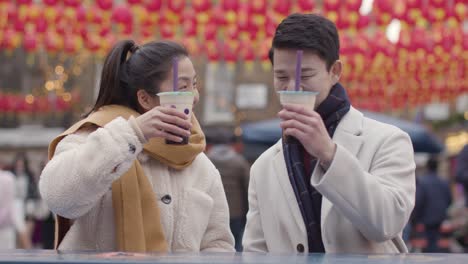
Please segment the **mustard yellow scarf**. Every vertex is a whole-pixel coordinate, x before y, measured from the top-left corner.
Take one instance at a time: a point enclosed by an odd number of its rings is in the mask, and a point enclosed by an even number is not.
[[[112,184],[112,192],[117,244],[119,251],[138,252],[149,252],[153,251],[162,252],[167,251],[168,248],[161,225],[159,209],[155,194],[138,160],[135,160],[131,168],[122,176]],[[164,139],[158,138],[152,139],[144,145],[144,150],[153,158],[175,169],[183,169],[190,165],[198,154],[204,151],[206,143],[204,135],[196,118],[193,116],[191,134],[188,145],[166,145]],[[103,107],[77,123],[53,140],[49,146],[49,160],[53,157],[57,144],[65,137],[76,132],[81,128],[91,125],[102,127],[119,116],[127,119],[132,116],[136,117],[140,114],[127,107],[116,105],[110,105]],[[56,220],[55,245],[56,249],[73,223],[70,220],[57,215]]]

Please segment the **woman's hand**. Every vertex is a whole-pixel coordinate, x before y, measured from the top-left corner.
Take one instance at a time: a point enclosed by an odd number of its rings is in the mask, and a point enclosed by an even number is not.
[[[137,123],[146,139],[148,140],[152,138],[162,138],[176,142],[180,142],[184,139],[182,137],[190,136],[190,129],[192,126],[188,116],[172,108],[158,106],[136,118]]]

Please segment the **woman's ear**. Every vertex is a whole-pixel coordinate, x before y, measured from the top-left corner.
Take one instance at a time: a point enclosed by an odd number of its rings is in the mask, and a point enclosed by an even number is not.
[[[153,96],[149,94],[145,90],[141,89],[137,91],[137,98],[139,106],[143,109],[144,112],[148,111],[155,107],[155,106],[159,105],[159,101],[157,97],[158,96]]]
[[[341,76],[342,72],[342,62],[339,60],[337,60],[332,66],[331,70],[333,85],[337,83],[338,83],[339,80]]]

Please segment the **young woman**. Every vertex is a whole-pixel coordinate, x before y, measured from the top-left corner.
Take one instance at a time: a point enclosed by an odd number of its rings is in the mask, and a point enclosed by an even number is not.
[[[188,117],[172,109],[160,106],[157,93],[173,90],[172,61],[178,59],[178,75],[177,86],[180,91],[193,91],[196,95],[194,101],[198,101],[196,73],[186,50],[174,42],[151,42],[139,47],[132,40],[118,42],[105,60],[97,101],[88,117],[74,125],[51,143],[48,154],[51,159],[44,169],[39,182],[40,192],[50,208],[57,215],[56,232],[56,248],[63,250],[83,250],[147,252],[154,251],[234,251],[232,234],[230,233],[228,208],[219,173],[204,154],[205,139],[195,116]],[[164,140],[179,141],[189,135],[189,143],[185,145],[166,145]]]

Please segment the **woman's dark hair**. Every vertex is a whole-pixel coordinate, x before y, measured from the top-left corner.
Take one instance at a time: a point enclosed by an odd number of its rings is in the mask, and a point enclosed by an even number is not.
[[[174,42],[168,41],[150,42],[139,47],[131,40],[124,40],[117,43],[106,57],[102,71],[98,97],[95,104],[92,109],[87,115],[105,105],[115,104],[127,106],[137,111],[139,110],[137,98],[137,91],[142,89],[146,91],[150,94],[156,94],[162,81],[166,79],[171,69],[172,59],[176,57],[188,57],[188,52],[184,47]]]
[[[316,53],[320,58],[326,62],[328,71],[339,57],[340,44],[338,32],[334,23],[326,18],[322,16],[314,14],[300,14],[296,13],[288,16],[278,25],[272,43],[272,47],[269,52],[269,59],[273,64],[273,53],[275,48],[280,49],[299,49],[308,50]]]

